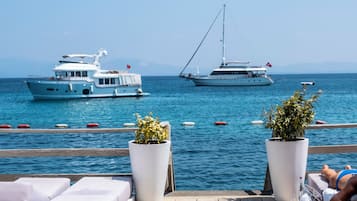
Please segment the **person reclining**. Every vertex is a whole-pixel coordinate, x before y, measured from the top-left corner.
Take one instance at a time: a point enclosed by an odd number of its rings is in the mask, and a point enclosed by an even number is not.
[[[327,165],[325,164],[322,169],[321,172],[322,176],[323,176],[327,179],[330,188],[335,188],[336,190],[340,190],[339,192],[332,197],[331,201],[348,201],[350,200],[352,196],[357,194],[357,171],[356,169],[352,169],[350,165],[346,165],[344,170],[339,171],[338,173]]]

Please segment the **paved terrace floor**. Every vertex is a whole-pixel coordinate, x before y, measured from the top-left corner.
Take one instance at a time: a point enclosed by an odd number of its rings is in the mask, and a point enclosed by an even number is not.
[[[274,197],[271,195],[265,195],[261,194],[261,191],[175,191],[175,192],[165,195],[165,201],[275,201]]]

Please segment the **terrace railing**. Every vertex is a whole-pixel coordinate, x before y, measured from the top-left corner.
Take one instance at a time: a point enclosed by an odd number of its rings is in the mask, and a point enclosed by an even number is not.
[[[129,151],[127,147],[124,148],[64,148],[42,149],[0,149],[0,158],[33,157],[89,157],[129,157]],[[37,134],[44,134],[48,135],[53,134],[64,134],[93,133],[101,134],[104,133],[117,133],[115,134],[131,133],[135,132],[136,128],[101,128],[79,129],[66,129],[0,129],[0,134],[3,135],[19,133],[28,134],[26,133]],[[109,173],[93,174],[89,173],[81,174],[70,174],[72,173],[64,174],[4,174],[0,173],[0,181],[13,181],[20,177],[66,177],[71,179],[71,181],[76,181],[85,176],[132,176],[131,173]],[[310,146],[308,152],[310,154],[327,154],[350,153],[357,153],[357,144],[349,144],[347,145],[332,145]],[[168,167],[168,174],[165,193],[175,192],[175,185],[174,170],[172,154],[172,149],[171,149]],[[357,123],[352,124],[330,124],[312,125],[307,128],[309,129],[324,129],[347,128],[357,128]],[[271,184],[268,166],[267,168],[264,185],[263,193],[267,194],[271,194],[273,190]],[[171,136],[171,128],[169,123],[166,123],[166,129],[168,129],[169,136]]]
[[[129,157],[129,150],[126,146],[125,148],[64,148],[42,149],[0,149],[0,158],[31,157]],[[98,134],[109,133],[121,134],[126,133],[133,133],[138,128],[102,128],[76,129],[62,128],[60,129],[0,129],[0,134],[2,135],[19,133],[26,134],[30,133],[33,134],[44,134],[48,135],[55,134],[69,134],[88,133],[92,134],[94,133]],[[93,174],[89,173],[81,174],[74,174],[70,173],[66,174],[4,174],[0,173],[0,181],[12,181],[22,177],[66,177],[71,179],[71,181],[76,181],[85,176],[106,176],[110,177],[117,176],[132,176],[131,173],[113,173]],[[173,192],[175,188],[174,171],[172,153],[172,147],[171,149],[167,175],[168,173],[165,190],[166,193]],[[165,121],[165,127],[168,131],[170,139],[171,136],[171,127],[169,123]]]

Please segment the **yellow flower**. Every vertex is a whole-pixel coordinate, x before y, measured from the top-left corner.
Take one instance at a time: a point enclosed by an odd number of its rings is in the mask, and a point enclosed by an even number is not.
[[[158,117],[154,118],[152,113],[151,111],[148,115],[143,118],[138,113],[134,114],[136,115],[138,129],[135,132],[135,142],[141,144],[157,144],[161,143],[166,140],[167,140],[168,136],[168,130],[161,126],[161,125]]]

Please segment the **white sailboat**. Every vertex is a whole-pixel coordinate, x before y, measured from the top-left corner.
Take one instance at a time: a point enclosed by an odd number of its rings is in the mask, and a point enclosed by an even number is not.
[[[253,86],[272,85],[273,81],[270,76],[267,75],[267,67],[271,67],[271,64],[269,62],[264,66],[252,66],[249,62],[233,61],[226,61],[225,56],[225,41],[224,37],[225,21],[225,4],[222,9],[218,13],[216,17],[196,50],[188,62],[180,73],[180,77],[184,77],[190,79],[194,82],[196,86]],[[184,70],[186,69],[203,42],[216,20],[222,11],[223,8],[223,21],[222,44],[222,62],[220,66],[216,68],[208,75],[204,76],[189,74],[183,74]]]

